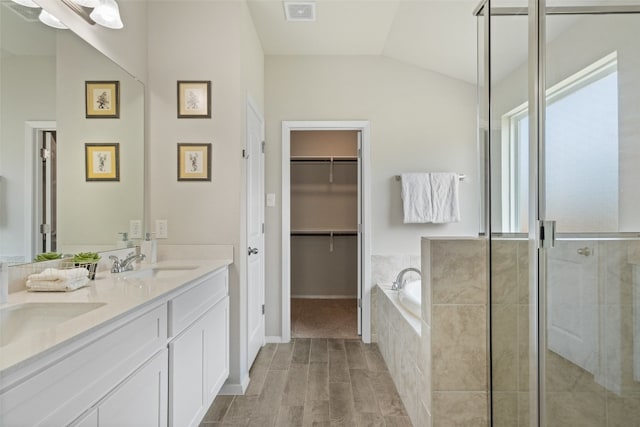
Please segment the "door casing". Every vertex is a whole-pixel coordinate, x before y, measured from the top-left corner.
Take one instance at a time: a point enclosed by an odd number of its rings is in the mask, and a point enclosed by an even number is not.
[[[291,261],[290,234],[291,230],[290,211],[290,137],[291,131],[316,130],[320,131],[337,130],[351,130],[361,132],[361,156],[360,160],[361,170],[360,184],[361,204],[361,214],[360,235],[362,240],[360,253],[361,273],[361,284],[362,326],[361,340],[366,343],[371,342],[371,246],[371,213],[370,142],[370,126],[369,121],[282,121],[282,185],[281,189],[282,205],[282,229],[281,242],[282,246],[281,323],[281,335],[278,340],[282,342],[289,342],[291,338],[291,308],[290,304],[291,290],[291,279],[290,275]]]

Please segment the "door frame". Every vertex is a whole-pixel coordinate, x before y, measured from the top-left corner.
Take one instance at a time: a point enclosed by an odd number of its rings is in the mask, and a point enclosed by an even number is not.
[[[371,227],[371,193],[370,156],[370,121],[282,121],[282,183],[281,187],[282,207],[282,226],[281,245],[282,249],[281,312],[281,342],[289,342],[291,338],[291,308],[290,304],[291,290],[291,277],[290,270],[291,264],[290,233],[291,229],[290,216],[290,135],[291,131],[303,131],[316,130],[320,131],[339,130],[347,130],[360,131],[362,136],[361,158],[360,162],[362,169],[360,188],[362,196],[362,222],[360,231],[362,240],[361,257],[362,270],[361,275],[362,333],[361,338],[364,343],[371,343]]]
[[[57,131],[57,121],[25,121],[24,134],[25,141],[24,150],[25,157],[24,178],[26,194],[24,200],[25,216],[24,229],[25,233],[23,254],[25,262],[32,260],[36,254],[37,240],[39,235],[35,232],[39,226],[38,221],[38,207],[40,203],[39,198],[42,174],[40,168],[36,167],[36,158],[38,151],[39,144],[43,131]]]

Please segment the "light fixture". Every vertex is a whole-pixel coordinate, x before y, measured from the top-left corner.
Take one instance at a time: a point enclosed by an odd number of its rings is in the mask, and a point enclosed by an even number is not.
[[[42,9],[39,16],[39,20],[46,25],[54,28],[61,29],[69,29],[62,22],[53,15],[46,11],[47,10]]]
[[[119,29],[123,28],[123,23],[120,16],[118,5],[115,0],[99,0],[99,5],[91,12],[90,16],[94,21],[102,26],[113,29]]]
[[[23,6],[33,8],[40,8],[40,6],[31,0],[14,0],[12,1]]]

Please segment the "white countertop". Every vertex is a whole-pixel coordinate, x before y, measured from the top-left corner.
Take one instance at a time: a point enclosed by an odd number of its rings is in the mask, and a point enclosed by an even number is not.
[[[161,301],[170,295],[179,293],[180,288],[209,273],[225,267],[233,263],[229,258],[219,260],[194,260],[164,261],[151,265],[140,265],[136,270],[149,269],[155,267],[168,268],[195,267],[172,277],[162,278],[134,278],[135,272],[116,274],[105,272],[98,273],[94,281],[90,281],[90,285],[72,292],[34,292],[24,291],[9,294],[8,303],[0,306],[1,309],[26,303],[105,303],[105,305],[49,328],[40,329],[26,333],[0,349],[0,376],[4,376],[45,355],[68,344],[94,330],[147,304]]]

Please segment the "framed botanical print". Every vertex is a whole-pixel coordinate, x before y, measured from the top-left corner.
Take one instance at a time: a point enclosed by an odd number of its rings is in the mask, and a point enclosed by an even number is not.
[[[211,118],[211,81],[177,81],[177,88],[178,106],[177,118]]]
[[[85,81],[85,94],[86,118],[119,118],[120,111],[120,106],[119,81]]]
[[[86,181],[119,181],[119,166],[120,161],[119,156],[119,143],[85,143],[85,159]]]
[[[211,181],[211,143],[178,143],[177,161],[178,163],[178,181]]]

